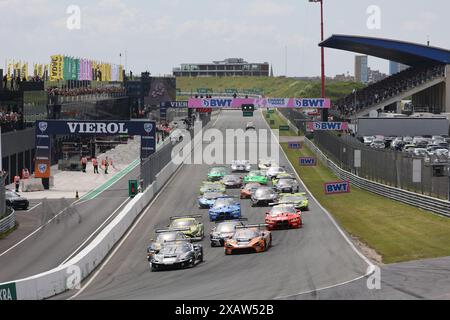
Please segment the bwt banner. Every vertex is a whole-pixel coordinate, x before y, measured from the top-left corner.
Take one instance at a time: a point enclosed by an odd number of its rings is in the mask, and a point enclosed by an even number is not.
[[[308,122],[306,127],[310,130],[315,131],[343,131],[348,130],[348,123],[344,122]]]
[[[350,193],[350,182],[348,181],[338,181],[334,182],[324,183],[325,194],[328,195],[339,194],[346,193]]]
[[[300,158],[299,159],[299,164],[300,166],[304,166],[308,167],[309,166],[314,167],[312,166],[317,166],[317,162],[316,158],[312,157],[302,157]]]
[[[200,99],[192,98],[189,101],[189,108],[233,108],[240,109],[243,104],[252,104],[259,107],[266,108],[308,108],[327,109],[331,107],[331,99],[313,98],[272,98],[250,99],[236,98],[238,99],[226,98]]]

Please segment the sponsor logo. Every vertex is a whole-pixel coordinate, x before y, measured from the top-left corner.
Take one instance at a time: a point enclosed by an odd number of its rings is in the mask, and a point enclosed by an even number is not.
[[[335,194],[346,193],[350,193],[350,182],[348,181],[336,181],[338,182],[333,182],[325,183],[325,194],[330,195]]]
[[[288,146],[290,150],[291,149],[302,149],[302,146],[300,142],[289,142]]]
[[[146,123],[145,125],[144,123],[144,127],[145,133],[146,131],[149,135],[153,129],[153,124],[151,123]]]
[[[313,123],[308,123],[308,128],[312,130],[319,131],[340,131],[347,130],[349,125],[345,122],[311,122]]]
[[[38,168],[40,173],[42,174],[46,173],[47,169],[47,164],[39,164]]]
[[[72,122],[68,122],[67,124],[69,128],[69,132],[72,134],[78,133],[83,134],[112,134],[110,135],[119,134],[128,134],[128,129],[125,128],[125,123],[87,123],[89,122],[82,123]]]
[[[301,157],[300,159],[299,157],[299,162],[300,166],[316,166],[317,164],[317,162],[315,158],[311,157]]]
[[[268,104],[272,106],[285,106],[286,104],[285,99],[283,98],[268,98],[267,101]]]
[[[48,127],[48,123],[46,122],[40,122],[38,125],[40,130],[42,133],[46,131]]]

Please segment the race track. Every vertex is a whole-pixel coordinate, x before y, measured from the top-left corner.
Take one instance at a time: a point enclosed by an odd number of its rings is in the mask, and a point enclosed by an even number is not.
[[[143,218],[96,275],[90,279],[90,283],[74,298],[79,299],[163,299],[171,300],[192,299],[262,299],[289,298],[298,299],[298,293],[314,291],[326,287],[335,286],[364,276],[369,266],[350,245],[326,213],[311,198],[310,210],[303,215],[305,225],[303,229],[297,230],[273,232],[273,246],[268,252],[257,254],[225,256],[222,248],[210,248],[208,234],[212,226],[208,218],[207,210],[198,209],[196,201],[200,184],[206,177],[209,165],[184,165],[176,174],[159,196],[144,214]],[[205,262],[192,269],[158,272],[151,272],[146,259],[146,249],[156,229],[167,226],[171,215],[203,214],[207,236],[203,242],[205,257]],[[249,118],[243,118],[241,111],[223,111],[214,127],[220,130],[244,128]],[[243,216],[248,218],[250,223],[264,223],[265,208],[252,208],[248,200],[241,200]],[[252,120],[259,129],[268,127],[260,112],[256,112]],[[283,153],[280,150],[280,163],[292,171]],[[63,299],[74,295],[77,291],[72,291],[56,298]],[[233,195],[238,195],[239,189],[227,193]]]

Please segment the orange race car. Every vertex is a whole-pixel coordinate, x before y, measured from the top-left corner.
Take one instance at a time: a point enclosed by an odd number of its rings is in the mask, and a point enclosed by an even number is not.
[[[237,253],[258,253],[266,251],[272,246],[272,236],[271,232],[266,230],[267,226],[265,223],[260,225],[254,225],[236,226],[236,231],[232,238],[226,240],[224,246],[226,255],[231,255]]]
[[[257,190],[257,189],[261,187],[261,184],[259,183],[247,183],[246,185],[241,188],[240,198],[243,199],[250,199],[253,192]]]

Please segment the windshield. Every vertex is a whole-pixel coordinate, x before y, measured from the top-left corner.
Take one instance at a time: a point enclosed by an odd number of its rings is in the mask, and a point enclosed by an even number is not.
[[[278,181],[278,185],[291,185],[295,183],[295,180],[293,179],[281,179]]]
[[[255,195],[257,197],[269,196],[270,195],[274,192],[272,189],[266,188],[268,189],[264,188],[265,189],[259,188],[261,189],[256,190]]]
[[[281,200],[283,202],[297,202],[306,200],[306,197],[302,196],[299,196],[289,195],[287,196],[283,196]]]
[[[249,173],[249,175],[250,177],[261,176],[263,175],[261,171],[253,171]]]
[[[293,214],[297,213],[297,212],[294,206],[275,206],[277,207],[273,207],[270,213],[270,215],[274,217],[280,215],[278,214],[288,213]]]
[[[221,223],[216,227],[216,231],[220,233],[228,233],[235,232],[235,227],[241,223]]]
[[[259,235],[258,231],[251,229],[241,229],[236,231],[234,238],[238,240],[241,239],[246,239],[244,240],[251,239],[252,239],[259,236]]]
[[[175,232],[166,232],[168,233],[163,233],[158,235],[157,240],[157,242],[161,243],[164,242],[173,241],[179,239],[184,239],[184,238],[181,233]]]
[[[204,199],[209,200],[217,199],[218,197],[223,196],[222,194],[218,193],[205,193],[203,197]]]
[[[221,174],[225,172],[226,171],[225,168],[214,168],[210,170],[210,174]]]
[[[217,208],[229,206],[234,204],[235,202],[236,201],[232,198],[224,198],[220,199],[217,199],[214,205],[214,208]]]
[[[166,245],[161,249],[160,253],[165,255],[172,254],[186,253],[192,250],[189,244],[187,243],[182,243],[180,244]]]
[[[195,220],[191,219],[187,220],[176,220],[172,222],[171,227],[174,228],[189,228],[194,225],[195,225]]]
[[[246,190],[255,190],[261,186],[260,184],[247,184],[245,187]]]

